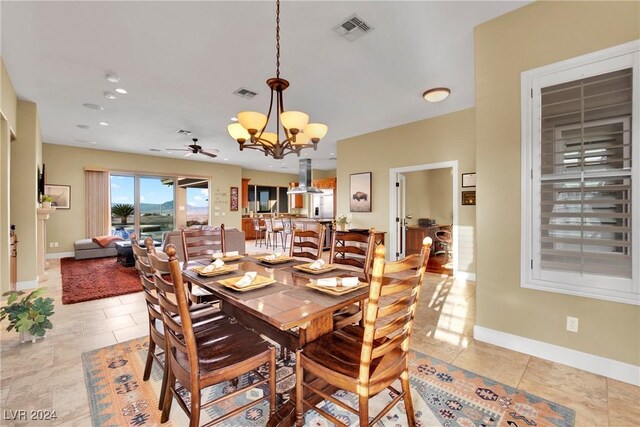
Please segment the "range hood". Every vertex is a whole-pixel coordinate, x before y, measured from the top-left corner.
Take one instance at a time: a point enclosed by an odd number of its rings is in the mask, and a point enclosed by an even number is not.
[[[322,194],[323,192],[316,188],[312,187],[312,178],[311,159],[299,159],[299,186],[291,189],[286,194]]]

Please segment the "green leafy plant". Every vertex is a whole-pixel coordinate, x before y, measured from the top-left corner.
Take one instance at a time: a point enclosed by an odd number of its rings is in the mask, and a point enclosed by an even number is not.
[[[47,196],[46,194],[42,196],[42,202],[52,202],[53,200],[52,196],[48,195]]]
[[[346,215],[342,214],[336,217],[336,223],[340,228],[344,228],[351,223],[351,215]]]
[[[134,206],[130,204],[114,204],[111,208],[112,215],[121,218],[122,224],[126,224],[127,217],[134,214],[135,210]]]
[[[46,329],[52,329],[53,325],[49,319],[54,313],[53,299],[48,297],[46,298],[41,297],[45,290],[43,287],[31,292],[24,296],[26,292],[22,291],[10,291],[3,294],[7,298],[7,305],[0,308],[0,321],[8,318],[9,324],[6,330],[10,331],[14,329],[19,332],[29,332],[31,335],[41,337],[45,335]]]

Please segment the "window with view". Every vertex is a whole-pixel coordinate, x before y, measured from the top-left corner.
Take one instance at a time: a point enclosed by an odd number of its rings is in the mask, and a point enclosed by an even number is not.
[[[640,303],[639,239],[633,237],[633,230],[639,230],[640,214],[638,198],[634,198],[634,183],[638,182],[640,157],[637,130],[639,125],[638,106],[638,43],[636,42],[522,73],[523,110],[523,219],[522,286],[635,304]]]

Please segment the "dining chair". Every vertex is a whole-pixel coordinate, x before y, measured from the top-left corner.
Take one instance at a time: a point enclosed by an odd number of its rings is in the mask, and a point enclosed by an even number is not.
[[[201,229],[181,229],[182,244],[184,256],[183,269],[193,265],[198,259],[203,260],[212,260],[211,255],[218,252],[226,253],[225,234],[225,228],[223,223],[220,227]],[[192,301],[197,304],[208,303],[216,303],[220,301],[208,291],[200,287],[189,282],[188,285]]]
[[[226,318],[210,323],[201,330],[194,328],[194,323],[189,311],[184,282],[174,246],[169,244],[165,251],[169,257],[168,264],[171,282],[156,272],[154,282],[159,291],[158,299],[161,309],[167,345],[166,355],[168,368],[168,374],[162,411],[161,422],[166,422],[169,418],[173,397],[190,418],[189,427],[195,427],[199,425],[201,411],[217,404],[229,411],[206,424],[211,425],[232,417],[265,400],[269,402],[271,416],[275,411],[276,381],[275,349],[259,335],[238,323],[232,318]],[[202,390],[213,385],[228,381],[235,381],[240,375],[252,372],[257,380],[245,385],[236,381],[235,390],[205,403],[202,402]],[[268,385],[269,393],[240,406],[235,407],[225,401],[263,385]],[[268,376],[258,371],[263,365],[268,365]],[[152,267],[162,261],[152,256]],[[184,398],[185,389],[190,395],[190,402]]]
[[[385,249],[383,245],[376,247],[364,327],[353,326],[324,335],[297,351],[296,378],[296,424],[301,427],[305,410],[311,408],[340,427],[346,425],[327,411],[326,406],[315,406],[311,400],[314,394],[358,416],[360,426],[374,425],[396,404],[403,398],[409,426],[416,426],[409,381],[409,341],[418,300],[428,261],[432,240],[428,237],[424,239],[421,253],[413,255],[399,261],[385,263]],[[386,389],[390,390],[391,402],[384,407],[380,413],[370,419],[369,412],[369,399]],[[330,389],[336,388],[357,394],[359,405],[355,408],[333,397]],[[384,274],[405,272],[408,277],[401,279],[385,279]],[[401,392],[391,385],[399,378],[401,385]]]
[[[367,280],[369,278],[375,244],[375,231],[372,227],[366,234],[357,232],[345,231],[334,231],[332,238],[331,249],[329,259],[330,264],[337,264],[346,265],[362,272]],[[334,313],[334,329],[339,329],[357,322],[361,321],[363,316],[364,302],[358,304],[354,304]]]
[[[283,227],[279,226],[275,226],[273,222],[273,218],[265,218],[266,232],[266,247],[268,248],[270,244],[275,250],[278,246],[278,237],[279,235],[284,247],[283,238]]]
[[[256,236],[256,245],[260,246],[261,247],[264,241],[265,245],[266,245],[265,233],[266,235],[266,226],[260,224],[260,219],[256,218],[253,218],[252,221],[253,226]]]
[[[452,239],[452,225],[441,226],[435,233],[435,238],[440,249],[435,252],[435,255],[445,254],[447,259],[451,258],[453,240]]]
[[[158,409],[162,409],[165,392],[165,387],[168,374],[164,362],[164,355],[166,349],[162,315],[160,312],[160,308],[153,276],[156,271],[167,274],[169,270],[165,268],[166,260],[155,264],[162,270],[157,270],[152,267],[149,250],[136,244],[132,246],[135,263],[141,282],[148,314],[149,332],[149,340],[148,351],[142,380],[147,381],[150,377],[153,361],[159,365],[163,371],[163,377]],[[208,305],[191,305],[189,309],[192,317],[199,327],[208,322],[216,321],[226,316],[221,311]]]
[[[326,228],[324,225],[319,225],[319,231],[309,230],[299,230],[294,223],[292,230],[292,235],[289,256],[300,258],[306,258],[312,260],[320,259],[322,255],[323,245]]]
[[[293,224],[291,218],[282,218],[283,234],[283,250],[287,250],[287,245],[289,241],[289,236],[293,236],[292,235]]]
[[[210,260],[213,253],[226,251],[225,238],[225,228],[223,224],[219,227],[204,229],[182,229],[181,233],[184,258],[183,269],[186,269],[188,264],[194,260],[206,258]]]

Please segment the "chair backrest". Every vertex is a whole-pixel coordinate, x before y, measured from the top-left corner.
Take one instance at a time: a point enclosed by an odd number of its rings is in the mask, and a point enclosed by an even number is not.
[[[156,271],[153,277],[155,286],[158,290],[158,298],[164,324],[166,341],[168,345],[166,357],[175,357],[176,352],[180,352],[188,356],[190,372],[198,373],[198,355],[192,321],[189,312],[189,305],[185,285],[183,281],[178,259],[176,257],[176,249],[174,245],[170,244],[164,249],[170,259],[162,260],[154,255],[150,255],[151,265]],[[162,276],[159,271],[170,271],[170,276]]]
[[[132,232],[129,236],[132,247],[135,244],[139,244],[137,234],[134,232]]]
[[[266,227],[266,231],[268,232],[272,232],[274,227],[273,226],[273,219],[271,218],[265,218],[264,221]]]
[[[292,233],[292,229],[293,227],[291,218],[283,218],[282,221],[283,230],[285,234],[290,234]]]
[[[349,265],[363,270],[363,272],[367,277],[370,271],[373,257],[375,242],[375,231],[372,227],[367,234],[348,231],[335,231],[333,234],[330,255],[330,264],[338,264]]]
[[[323,225],[319,226],[319,231],[309,230],[298,230],[294,224],[292,228],[292,237],[290,245],[290,252],[288,256],[305,258],[315,260],[321,258],[326,227]]]
[[[163,318],[159,307],[158,293],[154,281],[154,268],[151,266],[149,253],[146,248],[142,248],[137,243],[132,245],[135,262],[135,266],[139,273],[149,317],[150,335],[153,341],[163,349],[165,346],[164,334],[162,328]],[[152,247],[155,248],[152,243]]]
[[[422,253],[411,255],[403,260],[385,263],[385,249],[383,245],[376,246],[371,279],[369,297],[364,318],[365,323],[360,362],[359,380],[364,384],[368,383],[370,366],[377,360],[394,351],[393,360],[394,364],[402,365],[409,351],[409,340],[421,287],[424,279],[432,242],[431,238],[427,237],[423,240]],[[384,279],[388,283],[382,283],[385,274],[405,272],[408,277],[401,279]]]
[[[253,218],[252,221],[253,227],[255,231],[262,231],[262,227],[260,224],[260,220],[257,218]]]
[[[207,257],[216,252],[226,252],[224,223],[219,228],[215,228],[203,230],[182,230],[181,234],[184,254],[184,269],[189,261],[193,259]]]

